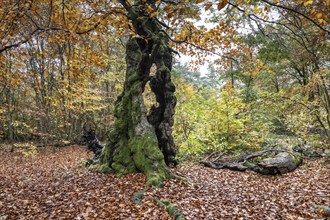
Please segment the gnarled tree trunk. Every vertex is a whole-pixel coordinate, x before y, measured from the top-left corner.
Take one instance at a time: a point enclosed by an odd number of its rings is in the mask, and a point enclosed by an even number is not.
[[[111,170],[121,174],[140,171],[146,174],[147,178],[147,183],[158,186],[162,185],[162,181],[172,175],[166,166],[175,163],[174,157],[176,153],[172,135],[172,130],[174,110],[176,103],[176,99],[174,95],[175,87],[171,80],[170,73],[172,66],[172,58],[171,49],[168,44],[168,38],[155,19],[150,17],[139,6],[131,6],[126,8],[135,30],[140,37],[130,37],[126,46],[126,60],[127,68],[124,87],[124,91],[119,96],[115,104],[115,114],[116,120],[100,159],[100,170],[104,172]],[[149,116],[147,110],[144,104],[143,93],[148,82],[150,82],[151,91],[155,93],[157,102],[151,107]],[[150,76],[150,69],[153,65],[157,66],[157,70],[155,76]],[[122,0],[124,7],[127,6]]]

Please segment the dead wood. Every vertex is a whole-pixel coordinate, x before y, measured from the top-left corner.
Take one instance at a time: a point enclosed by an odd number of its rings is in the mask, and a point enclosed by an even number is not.
[[[102,150],[104,146],[104,145],[100,143],[96,136],[95,131],[94,129],[90,129],[86,130],[84,128],[83,140],[86,144],[89,150],[93,152],[95,156],[94,159],[98,159],[101,154]]]
[[[301,153],[288,150],[271,149],[242,156],[232,162],[216,162],[216,160],[210,160],[214,155],[211,157],[207,157],[201,162],[204,166],[216,169],[227,169],[235,171],[239,171],[252,170],[258,173],[266,175],[271,175],[282,174],[293,171],[301,164],[302,160],[302,155]]]

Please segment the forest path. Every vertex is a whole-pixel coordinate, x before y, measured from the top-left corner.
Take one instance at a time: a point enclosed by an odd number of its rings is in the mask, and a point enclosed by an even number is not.
[[[171,219],[167,212],[156,205],[152,198],[166,199],[177,205],[187,219],[316,219],[323,219],[313,208],[313,204],[330,206],[330,176],[329,165],[321,161],[306,161],[294,172],[279,176],[264,176],[251,172],[238,172],[227,170],[217,170],[206,168],[202,166],[184,163],[176,168],[176,172],[189,178],[190,183],[175,179],[166,181],[164,188],[160,189],[153,188],[145,185],[145,177],[141,174],[130,174],[121,178],[111,174],[99,174],[80,165],[82,160],[92,156],[83,146],[72,146],[58,149],[53,153],[51,149],[43,150],[33,156],[24,156],[18,152],[11,153],[0,149],[0,219],[143,219]],[[136,205],[131,201],[132,193],[142,190],[146,191],[142,205]]]

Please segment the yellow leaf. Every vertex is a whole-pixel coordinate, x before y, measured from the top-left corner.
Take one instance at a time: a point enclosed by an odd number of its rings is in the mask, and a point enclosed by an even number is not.
[[[153,8],[149,6],[146,10],[147,13],[150,13],[154,11],[154,9]]]
[[[318,19],[323,17],[323,14],[321,13],[317,13],[316,16]]]
[[[305,6],[307,6],[313,3],[313,0],[309,0],[305,2],[304,5]]]
[[[158,12],[154,12],[150,14],[151,19],[152,17],[156,17],[158,14]]]
[[[323,19],[318,19],[318,22],[321,24],[325,25],[326,23],[327,22]]]
[[[226,6],[228,2],[228,0],[220,0],[217,7],[218,9],[219,10],[220,10]]]
[[[180,16],[181,15],[185,13],[186,11],[186,9],[185,8],[181,8],[179,11]]]
[[[164,7],[164,10],[167,11],[172,9],[173,7],[173,5],[168,5]]]
[[[207,11],[208,10],[212,7],[212,2],[208,2],[205,6],[205,10]]]

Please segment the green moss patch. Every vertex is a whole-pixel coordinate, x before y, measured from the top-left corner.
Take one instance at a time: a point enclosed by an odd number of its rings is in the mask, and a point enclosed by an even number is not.
[[[181,212],[176,205],[167,200],[160,200],[156,198],[153,198],[155,202],[156,202],[159,207],[163,208],[176,220],[184,220],[185,218],[183,214]]]
[[[138,205],[142,205],[142,198],[144,197],[145,193],[145,191],[136,191],[138,192],[134,192],[131,198],[131,201],[136,204]]]

